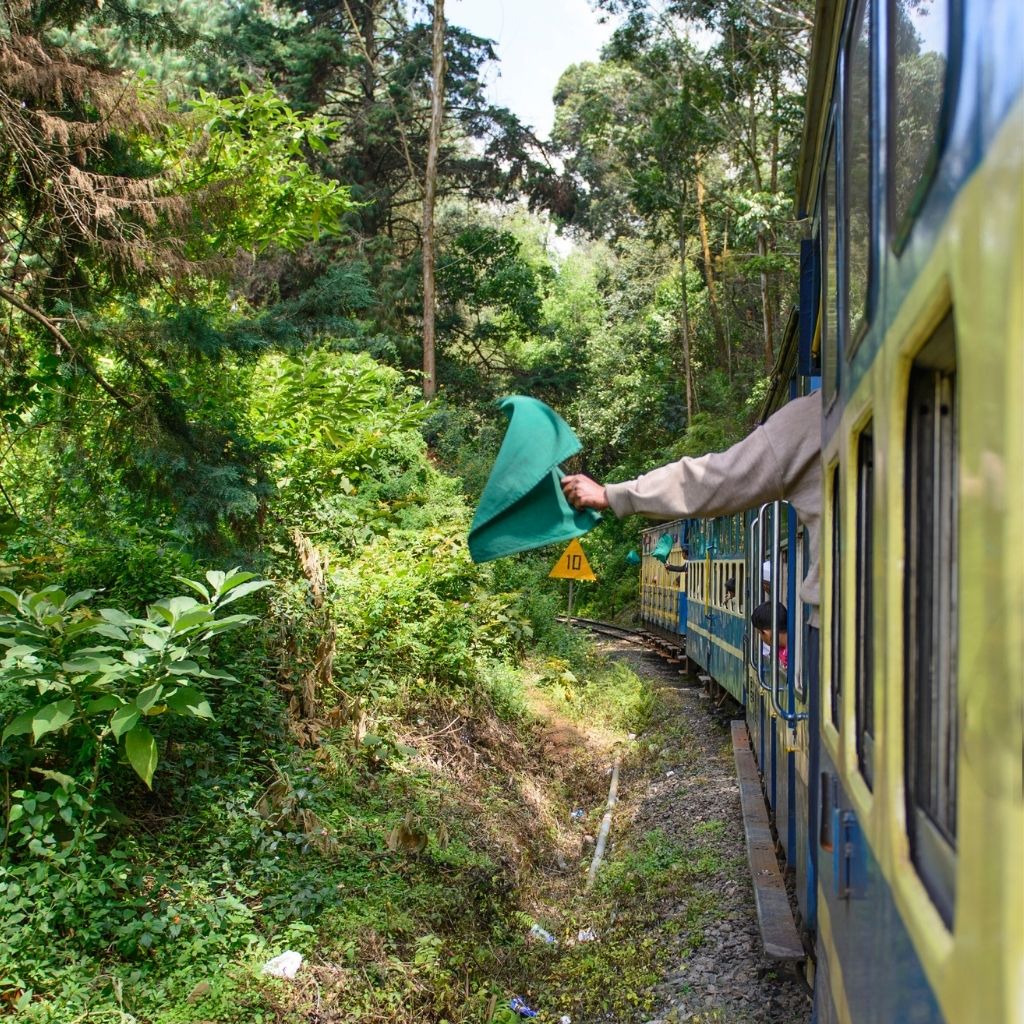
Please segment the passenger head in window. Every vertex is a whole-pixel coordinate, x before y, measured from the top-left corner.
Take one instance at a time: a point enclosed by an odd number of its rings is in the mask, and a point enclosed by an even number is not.
[[[732,603],[735,599],[736,593],[736,579],[731,577],[724,582],[725,600],[725,604],[728,605]]]
[[[754,609],[751,615],[751,622],[754,628],[758,630],[765,645],[770,645],[772,640],[772,606],[771,602],[765,602]],[[780,603],[775,606],[778,628],[778,658],[783,667],[788,667],[787,609]]]

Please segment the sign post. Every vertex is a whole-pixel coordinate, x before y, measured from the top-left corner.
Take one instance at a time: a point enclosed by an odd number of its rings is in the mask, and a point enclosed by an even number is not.
[[[578,540],[574,539],[569,544],[549,574],[549,578],[564,579],[569,580],[568,609],[568,624],[572,626],[572,618],[574,587],[574,582],[578,579],[596,581],[597,577],[593,572]]]

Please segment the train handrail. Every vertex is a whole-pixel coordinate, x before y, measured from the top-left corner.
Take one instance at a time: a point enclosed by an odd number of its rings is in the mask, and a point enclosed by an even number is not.
[[[781,514],[781,501],[777,500],[772,503],[772,548],[770,556],[770,589],[772,609],[771,683],[768,689],[770,702],[773,712],[793,729],[799,721],[808,719],[808,713],[788,710],[781,705],[779,689],[779,667],[778,648],[779,626],[778,618],[779,598],[779,576],[778,567],[781,544],[780,522]],[[794,681],[791,674],[787,671],[787,702],[791,708],[794,704]]]
[[[751,606],[748,614],[752,614],[753,610],[760,602],[755,599],[755,595],[760,596],[759,591],[761,583],[761,564],[763,560],[763,542],[762,517],[771,503],[763,503],[753,521],[757,528],[756,535],[756,544],[751,546],[755,554],[754,561],[754,572],[748,574],[751,584]],[[751,661],[760,689],[770,694],[770,684],[765,683],[763,665],[764,656],[761,647],[760,635],[751,622],[750,629],[752,650],[757,650],[756,662]]]
[[[755,604],[756,590],[755,583],[755,573],[751,570],[757,566],[755,539],[755,531],[759,525],[760,518],[759,513],[752,518],[749,529],[749,539],[748,550],[750,554],[751,563],[747,571],[747,614],[752,613]],[[751,623],[748,632],[748,648],[747,653],[749,665],[760,681],[760,673],[759,666],[755,658],[755,631]],[[756,578],[759,579],[759,573]]]

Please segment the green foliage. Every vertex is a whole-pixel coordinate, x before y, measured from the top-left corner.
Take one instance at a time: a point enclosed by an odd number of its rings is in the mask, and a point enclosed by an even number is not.
[[[87,590],[69,596],[54,586],[22,594],[0,587],[0,598],[10,609],[0,617],[0,644],[7,649],[0,667],[0,688],[20,687],[30,705],[6,723],[0,743],[14,737],[30,737],[34,748],[48,734],[84,736],[95,750],[92,789],[97,785],[103,749],[108,742],[116,742],[136,774],[151,788],[158,748],[150,724],[164,714],[211,720],[213,711],[197,685],[218,676],[208,670],[211,640],[252,621],[254,616],[237,614],[218,617],[226,606],[270,584],[238,570],[207,573],[207,584],[182,579],[204,599],[177,597],[151,604],[147,618],[136,618],[116,608],[101,608],[95,615],[84,607],[95,593]],[[23,812],[14,804],[8,815],[7,830],[15,826]],[[54,777],[60,783],[73,781],[66,776]]]
[[[214,190],[231,204],[232,216],[213,226],[203,243],[213,253],[231,252],[236,246],[259,253],[271,246],[293,252],[301,245],[341,231],[343,217],[352,207],[348,189],[319,175],[307,162],[309,153],[327,153],[328,144],[338,136],[338,125],[322,114],[298,114],[271,89],[251,90],[242,82],[238,96],[220,97],[202,90],[188,103],[189,114],[160,156],[163,163],[176,164],[201,145],[201,157],[187,160],[181,187],[186,194],[199,190]]]

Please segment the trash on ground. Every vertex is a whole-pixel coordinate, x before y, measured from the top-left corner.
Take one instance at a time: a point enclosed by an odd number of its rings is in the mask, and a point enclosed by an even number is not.
[[[549,944],[557,944],[555,937],[537,924],[535,923],[531,925],[528,935]]]
[[[577,941],[583,943],[581,942],[595,941],[598,937],[595,929],[591,928],[579,930],[577,937]]]
[[[263,966],[261,973],[270,975],[274,977],[289,979],[294,979],[303,962],[303,955],[297,952],[289,950],[270,960]]]
[[[563,1015],[559,1020],[558,1024],[571,1024],[571,1017],[567,1015]]]
[[[515,996],[509,1002],[509,1007],[522,1017],[532,1018],[538,1016],[539,1012],[529,1007],[523,998],[519,996]]]
[[[670,770],[666,772],[666,777],[672,778],[675,774],[674,770]]]
[[[578,821],[582,820],[585,816],[585,811],[582,809],[576,809],[572,811],[570,816],[573,821]]]

